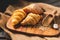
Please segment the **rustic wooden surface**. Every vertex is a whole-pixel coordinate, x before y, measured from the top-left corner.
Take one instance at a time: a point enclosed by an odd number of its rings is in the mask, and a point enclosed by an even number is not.
[[[47,37],[35,36],[31,36],[20,33],[19,34],[15,33],[12,32],[5,28],[5,25],[7,21],[7,20],[11,17],[5,14],[0,14],[1,15],[2,15],[1,19],[0,20],[0,27],[6,32],[10,35],[12,40],[60,40],[60,36],[56,37]],[[13,12],[11,10],[7,9],[6,12],[9,10],[9,11],[8,15],[9,14]],[[60,8],[57,8],[58,12],[60,12]],[[11,7],[10,6],[10,8],[11,8]],[[5,20],[5,18],[6,18],[6,19]],[[1,20],[2,20],[2,21],[1,22]]]

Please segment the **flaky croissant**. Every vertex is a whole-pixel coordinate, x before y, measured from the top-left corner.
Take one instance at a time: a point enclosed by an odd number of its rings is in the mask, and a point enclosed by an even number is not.
[[[32,12],[32,13],[41,14],[43,13],[43,10],[41,9],[42,8],[35,4],[31,4],[27,6],[22,9],[27,13]]]
[[[34,25],[38,23],[38,21],[43,17],[38,14],[30,13],[29,13],[25,19],[20,23],[23,25]]]
[[[25,18],[26,14],[22,9],[17,9],[19,10],[15,10],[13,13],[11,23],[12,21],[12,25],[16,25],[17,24]]]

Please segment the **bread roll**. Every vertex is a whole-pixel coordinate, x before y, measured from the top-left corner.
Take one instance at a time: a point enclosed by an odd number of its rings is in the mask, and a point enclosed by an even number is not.
[[[15,10],[13,13],[12,18],[11,22],[12,20],[12,25],[15,25],[20,22],[25,18],[26,14],[22,9],[17,9],[19,10]]]
[[[22,9],[27,13],[32,12],[32,13],[41,14],[43,13],[43,11],[38,5],[34,4],[31,4],[27,6]]]
[[[33,25],[37,24],[42,17],[43,16],[38,15],[40,14],[29,13],[25,19],[20,23],[23,25]]]

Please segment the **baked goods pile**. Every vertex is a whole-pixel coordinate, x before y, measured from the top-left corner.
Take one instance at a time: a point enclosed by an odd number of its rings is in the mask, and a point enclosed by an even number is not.
[[[40,7],[34,4],[32,4],[28,6],[23,8],[24,9],[19,9],[13,12],[12,19],[12,25],[16,25],[17,23],[21,22],[22,25],[28,25],[26,24],[31,25],[29,24],[33,25],[37,24],[42,17],[42,15],[39,15],[43,13],[43,10],[40,8],[38,8]]]

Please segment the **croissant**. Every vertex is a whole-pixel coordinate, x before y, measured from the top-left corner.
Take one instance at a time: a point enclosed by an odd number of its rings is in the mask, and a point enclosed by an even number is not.
[[[31,4],[27,6],[22,9],[27,13],[32,12],[32,13],[41,14],[43,13],[43,11],[38,5],[34,4]]]
[[[15,10],[13,13],[11,23],[12,21],[12,25],[16,25],[17,24],[25,18],[26,14],[22,9],[17,9],[19,10]]]
[[[43,17],[38,14],[30,13],[29,13],[25,19],[20,23],[23,25],[36,25],[34,24],[38,23],[38,21]]]

